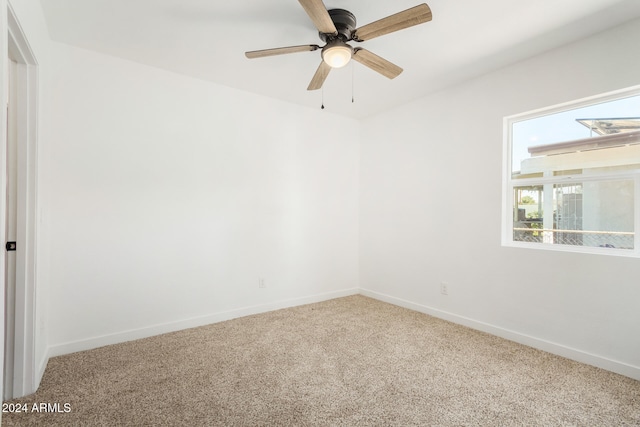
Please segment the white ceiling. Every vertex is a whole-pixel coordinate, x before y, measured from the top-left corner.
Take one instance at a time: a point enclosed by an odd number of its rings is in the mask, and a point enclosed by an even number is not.
[[[297,0],[41,0],[52,40],[89,49],[313,108],[320,108],[323,95],[326,110],[356,118],[362,118],[407,102],[445,87],[614,26],[640,16],[640,0],[427,0],[434,14],[431,22],[357,44],[404,68],[404,72],[392,81],[357,63],[331,72],[322,91],[308,92],[306,88],[320,62],[320,51],[308,52],[248,60],[244,55],[245,51],[304,44],[323,45],[311,21]],[[354,13],[360,26],[419,4],[420,0],[324,0],[327,8],[344,8]],[[606,60],[606,55],[594,54],[594,60]],[[356,102],[351,102],[352,88]]]

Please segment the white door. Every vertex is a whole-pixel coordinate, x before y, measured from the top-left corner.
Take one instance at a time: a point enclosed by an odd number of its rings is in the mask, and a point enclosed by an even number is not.
[[[17,231],[17,141],[16,108],[17,91],[15,83],[17,72],[17,63],[10,57],[9,66],[9,87],[8,94],[9,101],[7,111],[7,149],[6,158],[7,162],[6,169],[7,173],[6,204],[6,222],[5,226],[7,242],[15,242]],[[13,374],[15,347],[15,302],[16,280],[16,252],[5,249],[5,295],[5,307],[4,378],[4,399],[13,398]]]

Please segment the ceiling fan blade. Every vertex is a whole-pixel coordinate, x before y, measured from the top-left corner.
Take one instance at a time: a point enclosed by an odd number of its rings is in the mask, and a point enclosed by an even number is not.
[[[293,46],[253,51],[246,52],[245,55],[246,57],[251,59],[271,56],[285,54],[300,52],[309,51],[315,51],[320,47],[317,45],[301,45],[299,46]]]
[[[312,79],[307,89],[307,90],[311,91],[313,90],[317,90],[321,88],[328,75],[331,70],[331,68],[326,62],[322,61]]]
[[[337,35],[338,33],[336,28],[322,0],[299,0],[300,3],[313,22],[316,27],[321,33]]]
[[[365,49],[356,48],[352,57],[356,61],[385,76],[392,79],[398,76],[403,70],[402,68],[392,63]]]
[[[356,29],[353,38],[356,41],[361,41],[370,40],[377,37],[427,22],[432,19],[432,14],[428,5],[424,3],[414,7],[379,20]]]

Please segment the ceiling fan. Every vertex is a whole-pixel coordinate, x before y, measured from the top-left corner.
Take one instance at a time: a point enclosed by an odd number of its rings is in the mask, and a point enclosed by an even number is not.
[[[332,68],[339,68],[344,66],[352,59],[391,79],[396,77],[404,70],[398,66],[363,48],[354,48],[346,43],[351,41],[361,42],[430,21],[433,17],[428,5],[424,3],[414,7],[360,27],[356,29],[356,17],[350,12],[343,9],[333,9],[327,10],[322,0],[298,0],[319,31],[319,37],[326,44],[322,47],[314,44],[284,47],[246,52],[246,57],[251,59],[277,55],[309,51],[321,50],[322,61],[306,90],[314,90],[320,89]]]

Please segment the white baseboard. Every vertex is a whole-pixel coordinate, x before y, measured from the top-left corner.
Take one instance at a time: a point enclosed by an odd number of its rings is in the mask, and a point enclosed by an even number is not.
[[[573,360],[610,371],[635,379],[640,381],[640,367],[627,364],[552,342],[541,339],[462,316],[388,295],[365,289],[360,289],[360,294],[385,302],[420,312],[484,332],[544,351]]]
[[[36,391],[40,384],[50,358],[50,348],[46,348],[45,354],[40,362],[36,368],[35,377],[34,392]]]
[[[481,331],[544,351],[607,370],[635,379],[640,381],[640,367],[627,364],[552,342],[448,312],[385,294],[365,289],[352,288],[345,290],[283,300],[265,304],[240,308],[199,317],[132,330],[56,345],[49,347],[45,356],[38,367],[37,378],[37,384],[39,384],[45,370],[49,358],[57,356],[162,334],[224,321],[240,317],[256,314],[353,295],[359,294],[392,304],[420,312]]]
[[[355,288],[297,298],[287,299],[259,305],[245,307],[198,317],[131,330],[50,346],[47,353],[47,361],[51,357],[92,349],[108,345],[120,343],[190,328],[202,326],[241,317],[302,305],[358,294],[359,290]],[[41,368],[43,373],[46,366],[46,360]]]

